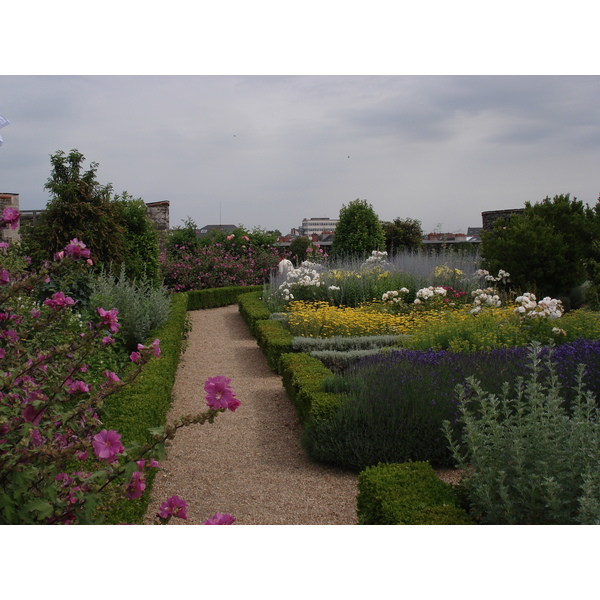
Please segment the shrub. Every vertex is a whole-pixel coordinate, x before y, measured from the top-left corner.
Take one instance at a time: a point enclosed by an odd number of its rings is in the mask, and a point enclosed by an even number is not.
[[[266,304],[262,299],[263,295],[262,291],[255,291],[239,297],[238,300],[239,311],[243,319],[247,325],[252,335],[256,337],[257,333],[256,324],[258,321],[270,319],[270,312]]]
[[[345,400],[340,394],[324,392],[322,388],[322,382],[333,374],[319,360],[304,353],[287,353],[281,356],[279,369],[282,376],[282,382],[290,399],[294,405],[301,421],[306,422],[310,419],[317,422],[330,417],[340,403]]]
[[[470,378],[468,388],[459,388],[460,419],[463,429],[461,438],[457,439],[447,421],[445,429],[457,466],[467,471],[461,483],[470,502],[471,514],[485,524],[588,524],[600,522],[600,412],[593,394],[583,389],[583,366],[579,369],[577,394],[571,407],[567,407],[555,370],[549,357],[545,358],[546,374],[542,370],[541,346],[533,342],[530,351],[531,373],[526,379],[519,377],[514,385],[505,384],[500,395],[487,393],[474,378]]]
[[[357,512],[360,525],[456,525],[473,524],[472,520],[458,505],[457,499],[449,485],[440,480],[427,462],[410,462],[401,464],[379,464],[365,469],[358,476]]]
[[[139,343],[143,343],[151,331],[163,325],[168,319],[171,297],[166,288],[156,288],[153,282],[144,277],[136,281],[130,281],[126,274],[125,265],[122,265],[120,275],[116,276],[109,272],[102,271],[98,278],[91,285],[90,305],[117,309],[121,326],[119,335],[128,350],[134,350]]]
[[[213,308],[231,305],[237,303],[241,295],[245,295],[255,291],[259,293],[263,286],[228,286],[230,287],[215,288],[200,290],[195,290],[188,293],[188,310],[195,310]]]

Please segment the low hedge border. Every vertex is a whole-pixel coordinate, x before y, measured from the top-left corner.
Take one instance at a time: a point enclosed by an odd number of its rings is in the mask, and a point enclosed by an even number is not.
[[[161,356],[150,360],[132,385],[128,385],[106,399],[102,414],[103,426],[108,429],[115,429],[120,433],[124,444],[142,444],[150,442],[152,438],[147,429],[164,425],[171,402],[171,395],[183,344],[188,303],[188,294],[173,295],[170,316],[167,323],[153,333],[148,340],[160,339]],[[106,517],[107,523],[122,523],[141,524],[148,507],[155,470],[151,469],[148,473],[146,481],[146,488],[141,498],[135,500],[119,499]]]
[[[262,299],[263,295],[262,291],[256,291],[239,296],[238,301],[238,306],[240,314],[247,325],[251,334],[256,338],[257,336],[257,321],[269,320],[270,316],[270,310]]]
[[[226,306],[236,304],[241,294],[256,293],[261,294],[263,288],[262,284],[252,286],[235,286],[197,290],[187,292],[188,298],[188,310],[196,310]]]
[[[440,480],[428,462],[410,462],[406,463],[379,464],[363,470],[358,477],[357,513],[359,525],[469,525],[475,523],[465,511],[458,506],[458,500],[450,485]]]
[[[290,399],[294,405],[301,422],[305,423],[308,419],[320,420],[328,418],[345,399],[343,395],[322,391],[322,380],[333,375],[331,371],[319,360],[305,353],[286,353],[281,356],[279,366],[284,387]]]

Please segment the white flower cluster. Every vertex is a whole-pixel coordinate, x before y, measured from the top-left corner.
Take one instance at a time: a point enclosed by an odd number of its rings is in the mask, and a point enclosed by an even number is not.
[[[438,287],[430,286],[427,288],[423,288],[417,291],[416,298],[414,301],[415,304],[419,304],[424,301],[435,296],[446,296],[446,290],[442,287]]]
[[[473,301],[473,307],[470,312],[473,314],[478,314],[485,307],[500,307],[502,303],[496,292],[496,288],[491,288],[479,289],[472,291]]]
[[[382,301],[387,303],[392,304],[402,303],[405,299],[401,296],[410,292],[407,288],[404,287],[399,290],[392,290],[387,292],[382,295]]]
[[[388,253],[385,251],[381,251],[373,250],[370,257],[366,259],[365,263],[362,263],[361,267],[381,266],[389,264],[387,260]]]
[[[504,284],[510,281],[510,273],[509,273],[502,269],[500,269],[497,276],[495,277],[489,273],[489,271],[482,269],[478,269],[475,274],[479,277],[483,277],[487,281],[496,282],[500,281]]]
[[[309,261],[305,261],[297,268],[293,268],[287,271],[286,275],[286,279],[278,288],[283,300],[287,302],[294,299],[294,295],[290,292],[295,288],[304,287],[321,287],[321,276],[319,272],[320,265]]]
[[[525,317],[546,317],[551,319],[555,319],[561,317],[564,311],[563,310],[562,301],[546,297],[537,302],[534,294],[527,292],[515,299],[515,303],[521,304],[513,311]]]

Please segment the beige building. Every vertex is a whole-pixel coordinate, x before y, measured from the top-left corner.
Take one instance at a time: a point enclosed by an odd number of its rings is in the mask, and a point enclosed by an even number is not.
[[[0,212],[4,210],[7,207],[12,207],[19,210],[19,194],[9,193],[0,193]],[[19,230],[18,228],[14,230],[10,228],[2,228],[0,231],[0,237],[3,242],[17,241],[19,238]]]

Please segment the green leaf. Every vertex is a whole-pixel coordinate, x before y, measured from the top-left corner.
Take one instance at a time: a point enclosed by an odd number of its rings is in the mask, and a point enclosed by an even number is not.
[[[40,499],[35,499],[28,502],[22,507],[22,511],[29,512],[37,512],[40,519],[45,519],[53,514],[53,507],[49,503],[44,501]]]

